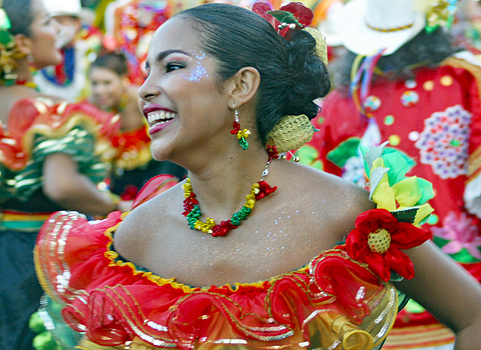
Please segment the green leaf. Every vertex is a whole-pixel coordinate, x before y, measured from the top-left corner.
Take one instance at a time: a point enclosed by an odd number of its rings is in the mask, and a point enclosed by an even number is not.
[[[383,154],[382,158],[384,162],[384,166],[390,169],[388,174],[390,187],[391,186],[403,179],[408,169],[408,165],[405,159],[397,152],[393,152],[388,154]]]
[[[400,222],[402,222],[413,223],[415,219],[416,213],[418,209],[417,207],[413,207],[407,209],[399,210],[391,212],[392,215]]]
[[[297,19],[296,19],[292,13],[285,11],[278,10],[274,10],[272,11],[268,11],[266,12],[275,18],[281,23],[286,23],[291,24],[289,23],[294,23],[300,26],[301,26]]]

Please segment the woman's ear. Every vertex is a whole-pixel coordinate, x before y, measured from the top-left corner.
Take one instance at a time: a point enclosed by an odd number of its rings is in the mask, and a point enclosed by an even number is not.
[[[228,85],[228,91],[231,95],[231,104],[235,104],[238,108],[242,105],[252,100],[256,96],[260,82],[260,75],[257,69],[250,67],[242,67],[232,78]]]
[[[23,53],[27,56],[32,54],[33,48],[33,44],[32,39],[22,34],[16,34],[14,38],[15,42],[15,44],[18,50]]]

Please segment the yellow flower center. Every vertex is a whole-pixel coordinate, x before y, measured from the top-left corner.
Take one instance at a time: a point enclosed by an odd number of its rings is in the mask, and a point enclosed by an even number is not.
[[[383,254],[388,251],[391,241],[391,237],[390,232],[382,228],[380,228],[374,232],[369,233],[368,238],[368,244],[371,250],[372,251],[381,254]]]

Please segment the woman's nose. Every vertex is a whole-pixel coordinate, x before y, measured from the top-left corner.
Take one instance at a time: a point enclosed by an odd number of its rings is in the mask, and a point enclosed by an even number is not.
[[[140,87],[138,91],[138,94],[141,99],[148,101],[157,96],[160,94],[160,89],[157,84],[154,84],[153,79],[153,78],[149,76]]]

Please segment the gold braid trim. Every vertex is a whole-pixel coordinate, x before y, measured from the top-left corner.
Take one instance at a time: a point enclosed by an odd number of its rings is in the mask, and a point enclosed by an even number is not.
[[[466,70],[475,78],[478,89],[478,95],[481,102],[481,65],[479,66],[474,65],[462,59],[454,57],[449,57],[442,62],[441,65],[445,65],[450,66],[454,68],[461,68]]]
[[[375,27],[366,22],[365,22],[368,28],[369,28],[372,30],[385,33],[395,32],[411,28],[414,24],[414,22],[409,24],[397,27],[391,28],[383,28]]]

